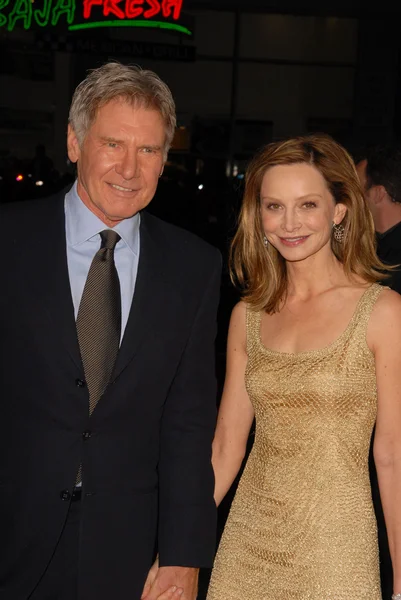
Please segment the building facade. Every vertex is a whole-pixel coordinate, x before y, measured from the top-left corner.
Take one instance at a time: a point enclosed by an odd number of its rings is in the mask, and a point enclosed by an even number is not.
[[[0,16],[0,41],[2,58],[0,72],[0,155],[10,153],[20,158],[32,155],[38,142],[44,145],[59,171],[68,167],[64,142],[69,104],[74,87],[85,75],[86,71],[112,58],[154,70],[169,84],[176,99],[179,129],[175,141],[175,152],[187,153],[226,161],[228,172],[236,173],[259,146],[273,139],[315,131],[326,131],[345,143],[357,135],[367,138],[373,133],[376,137],[393,135],[396,107],[400,21],[389,16],[376,17],[353,14],[296,14],[292,10],[283,15],[274,7],[264,11],[258,6],[234,7],[229,11],[222,2],[220,6],[182,0],[179,20],[191,34],[173,29],[110,26],[69,31],[68,14],[59,14],[57,26],[52,26],[50,12],[47,26],[43,18],[40,25],[31,18],[31,27],[26,28],[27,13],[21,0],[19,12],[11,25],[5,8]],[[35,0],[33,7],[42,8],[52,0]],[[390,39],[388,26],[398,33]],[[78,4],[87,5],[89,0],[74,0]]]

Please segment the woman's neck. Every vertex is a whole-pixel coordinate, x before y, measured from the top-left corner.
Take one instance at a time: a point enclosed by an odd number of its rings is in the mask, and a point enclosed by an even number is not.
[[[329,257],[323,257],[316,254],[303,261],[291,262],[287,262],[288,292],[288,297],[297,297],[301,299],[305,299],[316,296],[325,291],[334,287],[347,285],[351,282],[344,272],[343,266],[332,253]]]

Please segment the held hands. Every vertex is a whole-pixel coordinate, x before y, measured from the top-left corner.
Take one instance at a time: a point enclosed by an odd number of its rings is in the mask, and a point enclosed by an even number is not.
[[[199,570],[197,568],[181,567],[177,566],[159,567],[157,559],[149,572],[141,598],[141,600],[195,600],[197,595],[198,579]]]

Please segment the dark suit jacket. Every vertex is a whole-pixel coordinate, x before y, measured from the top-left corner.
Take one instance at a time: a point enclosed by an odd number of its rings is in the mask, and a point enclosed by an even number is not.
[[[380,556],[380,562],[382,593],[383,600],[390,600],[393,592],[393,573],[383,512],[381,503],[376,471],[373,458],[373,447],[371,447],[370,462],[370,469],[372,489],[372,495],[377,519]],[[377,234],[377,253],[379,257],[385,264],[392,265],[401,264],[401,222],[383,234]],[[388,286],[399,293],[401,293],[401,268],[390,272],[390,277],[381,283]]]
[[[392,265],[401,265],[401,222],[383,234],[377,234],[377,253],[379,257],[385,264]],[[383,282],[394,290],[401,294],[401,267],[391,272],[389,278]]]
[[[110,384],[89,419],[88,397],[76,334],[66,258],[64,192],[46,200],[4,205],[0,212],[3,249],[1,261],[0,328],[1,361],[0,398],[0,600],[25,600],[42,575],[60,536],[79,464],[83,464],[83,494],[79,557],[79,599],[92,600],[138,600],[157,546],[161,565],[211,566],[215,544],[215,505],[213,499],[214,482],[210,459],[216,408],[213,347],[221,263],[218,251],[194,236],[145,213],[141,216],[139,269],[131,311]]]

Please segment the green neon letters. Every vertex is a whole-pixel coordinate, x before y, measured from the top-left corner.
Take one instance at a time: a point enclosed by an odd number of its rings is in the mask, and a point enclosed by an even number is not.
[[[7,17],[4,15],[0,13],[0,27],[7,25]],[[0,11],[4,8],[9,4],[9,0],[0,0]]]
[[[76,5],[76,0],[43,0],[43,5],[42,9],[36,8],[31,0],[15,0],[14,5],[7,18],[5,15],[0,13],[0,27],[7,25],[7,29],[12,32],[19,20],[26,30],[30,28],[33,20],[40,26],[44,27],[50,23],[54,26],[57,24],[61,16],[64,14],[69,25],[73,24]],[[9,0],[0,0],[0,11],[9,6]]]
[[[28,0],[15,0],[14,6],[9,16],[8,28],[11,32],[14,29],[16,21],[20,19],[22,20],[24,29],[29,29],[32,19],[32,3]]]
[[[52,15],[52,25],[55,26],[58,22],[61,15],[64,14],[66,15],[67,22],[70,26],[74,21],[75,7],[75,0],[58,0],[53,10]]]
[[[44,5],[42,10],[37,9],[36,8],[34,12],[34,16],[36,23],[40,26],[45,26],[49,23],[50,17],[50,12],[52,4],[52,0],[44,0]]]

